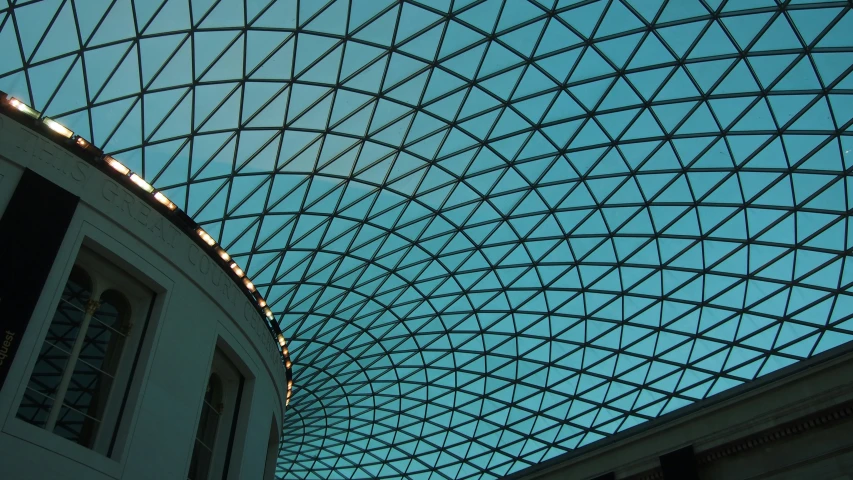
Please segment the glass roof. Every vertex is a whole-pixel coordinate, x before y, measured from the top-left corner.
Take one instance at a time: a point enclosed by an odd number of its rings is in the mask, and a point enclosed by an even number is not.
[[[282,478],[496,478],[583,446],[848,342],[853,337],[851,181],[853,138],[853,14],[847,1],[697,0],[383,0],[80,0],[0,1],[0,86],[110,152],[165,192],[231,252],[269,301],[291,345],[295,384],[277,471]]]

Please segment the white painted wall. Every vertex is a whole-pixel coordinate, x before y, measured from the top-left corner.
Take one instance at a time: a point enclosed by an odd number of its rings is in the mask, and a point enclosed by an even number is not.
[[[747,384],[613,436],[609,440],[580,449],[574,453],[507,477],[512,480],[536,480],[591,479],[612,471],[616,478],[636,480],[650,477],[660,466],[660,456],[691,444],[698,459],[708,452],[765,434],[774,430],[853,403],[853,349],[848,343]],[[754,446],[747,450],[698,465],[699,477],[704,480],[782,480],[789,479],[824,480],[851,480],[853,469],[853,419],[848,417],[816,427],[806,432]]]
[[[101,172],[27,128],[0,115],[0,213],[4,210],[24,168],[29,168],[82,198],[0,395],[0,478],[21,480],[49,478],[124,479],[186,479],[204,392],[216,344],[231,354],[246,380],[228,479],[262,479],[271,419],[281,424],[285,406],[286,378],[276,346],[251,303],[198,246],[152,209]],[[156,301],[122,425],[126,441],[114,458],[104,457],[14,417],[39,349],[78,250],[84,243],[128,272],[156,292]],[[220,441],[227,441],[228,431],[217,434]]]

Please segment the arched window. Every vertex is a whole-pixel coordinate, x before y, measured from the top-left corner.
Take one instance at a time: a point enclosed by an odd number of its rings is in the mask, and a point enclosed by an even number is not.
[[[138,342],[140,335],[131,336],[135,311],[124,290],[134,291],[137,297],[151,299],[150,293],[143,292],[128,278],[87,250],[81,250],[79,261],[73,268],[66,283],[29,381],[17,417],[97,452],[107,454],[111,446],[120,408],[112,393],[127,386],[129,381],[129,363],[128,344]]]
[[[231,449],[234,439],[236,422],[239,417],[244,378],[239,370],[218,347],[214,352],[210,375],[205,389],[200,412],[200,416],[187,479],[192,480],[207,480],[217,478],[227,478]]]
[[[209,476],[217,434],[219,428],[223,406],[222,401],[222,383],[215,373],[210,376],[207,384],[194,446],[188,478],[190,480],[206,480]]]

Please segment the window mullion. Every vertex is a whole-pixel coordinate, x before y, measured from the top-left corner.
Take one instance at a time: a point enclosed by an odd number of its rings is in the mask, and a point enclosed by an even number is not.
[[[54,429],[70,383],[74,370],[85,340],[89,325],[94,314],[100,306],[100,302],[91,298],[86,302],[86,311],[83,319],[80,325],[80,329],[74,343],[67,363],[62,375],[61,380],[56,392],[56,397],[48,416],[45,429],[52,432]]]

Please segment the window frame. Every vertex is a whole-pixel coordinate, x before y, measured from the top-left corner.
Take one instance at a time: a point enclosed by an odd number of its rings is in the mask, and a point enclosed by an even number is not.
[[[8,399],[4,431],[23,440],[72,458],[108,475],[117,475],[125,457],[135,423],[150,365],[150,356],[155,346],[159,323],[170,296],[169,280],[151,269],[145,260],[87,221],[73,222],[69,234],[57,257],[65,260],[54,263],[49,282],[45,287],[34,311],[32,326],[39,326],[34,336],[25,339],[29,357],[22,357],[17,378],[17,392]],[[17,415],[39,357],[40,350],[53,323],[53,317],[62,299],[64,289],[74,267],[92,260],[97,263],[109,285],[122,292],[130,304],[132,320],[135,324],[131,330],[136,340],[124,344],[116,374],[126,376],[120,387],[112,386],[103,419],[110,415],[111,424],[101,436],[107,449],[99,452],[21,419]],[[92,268],[85,268],[86,274],[92,276]]]
[[[206,377],[204,388],[201,393],[198,411],[194,425],[193,444],[190,454],[186,478],[190,479],[189,470],[192,466],[192,460],[195,456],[198,429],[206,400],[205,395],[209,379],[216,375],[222,389],[220,393],[222,406],[214,435],[214,443],[211,447],[211,461],[208,467],[208,473],[206,478],[194,478],[190,480],[207,480],[217,478],[225,478],[227,467],[230,475],[231,466],[229,461],[234,449],[236,430],[244,413],[243,403],[246,393],[245,385],[247,380],[244,371],[218,343],[213,349],[210,369]]]

